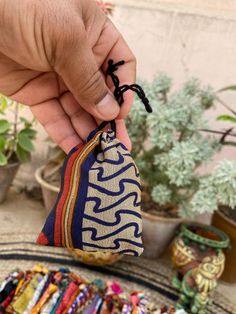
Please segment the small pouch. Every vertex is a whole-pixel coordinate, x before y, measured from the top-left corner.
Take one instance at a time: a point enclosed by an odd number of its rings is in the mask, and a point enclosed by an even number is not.
[[[115,122],[111,121],[111,131],[102,131],[108,122],[104,122],[90,134],[86,142],[73,148],[64,161],[61,177],[61,188],[55,205],[48,217],[43,229],[38,238],[37,243],[43,245],[59,246],[78,249],[90,252],[101,251],[139,256],[143,252],[142,235],[142,220],[140,208],[141,196],[139,172],[128,150],[116,137]],[[129,89],[136,91],[145,104],[146,108],[150,113],[151,109],[141,88],[136,84],[119,87],[119,80],[114,73],[123,62],[115,64],[110,60],[108,69],[116,88],[114,93],[119,103],[123,103],[123,92]]]

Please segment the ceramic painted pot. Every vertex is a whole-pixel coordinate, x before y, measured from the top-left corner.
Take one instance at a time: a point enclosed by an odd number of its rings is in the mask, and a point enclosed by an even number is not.
[[[173,242],[172,249],[172,259],[173,265],[176,270],[176,275],[173,279],[173,286],[178,289],[180,294],[179,299],[176,305],[176,308],[185,308],[187,312],[192,313],[204,314],[206,306],[211,303],[211,297],[217,285],[217,281],[223,273],[225,262],[225,256],[222,250],[229,247],[230,243],[228,236],[218,229],[207,225],[192,223],[187,224],[182,224],[180,233]]]

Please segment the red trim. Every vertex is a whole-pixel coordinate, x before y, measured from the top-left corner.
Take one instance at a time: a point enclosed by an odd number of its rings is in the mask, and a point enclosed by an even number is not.
[[[74,162],[80,153],[83,147],[83,143],[76,146],[77,150],[69,157],[66,167],[64,178],[64,185],[62,188],[63,190],[59,201],[58,202],[56,209],[55,217],[54,234],[54,245],[56,246],[60,246],[62,245],[61,240],[61,224],[63,209],[65,201],[69,192],[71,175],[72,175],[71,170],[72,172]]]
[[[41,232],[38,237],[36,242],[38,243],[36,244],[44,245],[48,245],[49,243],[49,242],[46,236],[43,232]]]

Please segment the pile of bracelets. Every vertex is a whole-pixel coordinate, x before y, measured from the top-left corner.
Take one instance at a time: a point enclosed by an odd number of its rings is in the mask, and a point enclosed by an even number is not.
[[[8,274],[0,285],[0,313],[40,314],[72,314],[76,313],[93,314],[115,314],[119,313],[124,314],[143,314],[147,313],[164,314],[184,314],[184,311],[175,311],[173,307],[168,309],[165,305],[161,309],[151,303],[142,291],[124,292],[119,283],[115,281],[105,281],[98,279],[90,282],[66,268],[51,271],[41,265],[36,265],[32,270],[24,271],[17,269]]]

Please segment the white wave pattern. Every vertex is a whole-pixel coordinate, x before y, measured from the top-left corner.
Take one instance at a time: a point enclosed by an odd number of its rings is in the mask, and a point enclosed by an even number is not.
[[[139,255],[143,252],[142,237],[142,223],[140,209],[141,194],[140,189],[140,180],[138,170],[132,158],[126,148],[116,139],[112,139],[105,131],[101,137],[101,152],[97,155],[97,159],[93,165],[89,172],[89,184],[82,226],[82,233],[83,249],[87,251],[98,251],[118,253],[122,253],[130,255]]]

